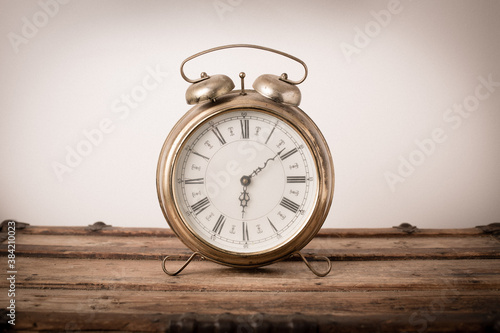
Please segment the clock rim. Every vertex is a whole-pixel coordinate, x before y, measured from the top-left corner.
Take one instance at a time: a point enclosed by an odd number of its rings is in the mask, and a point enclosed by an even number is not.
[[[332,157],[325,139],[316,124],[299,107],[281,104],[268,99],[252,90],[246,90],[243,96],[238,89],[220,98],[216,101],[207,101],[194,106],[176,123],[164,142],[158,161],[156,181],[158,199],[165,218],[170,227],[179,239],[194,252],[198,252],[205,258],[224,265],[235,267],[257,267],[267,265],[284,259],[306,246],[318,232],[326,219],[332,203],[335,178]],[[304,222],[304,226],[293,235],[278,245],[267,250],[256,252],[245,253],[235,252],[218,248],[206,241],[195,233],[184,220],[177,207],[173,189],[176,180],[174,164],[178,158],[184,142],[194,130],[211,118],[224,113],[233,111],[238,109],[248,109],[268,113],[284,121],[297,132],[308,146],[314,160],[318,181],[315,202],[308,219]]]

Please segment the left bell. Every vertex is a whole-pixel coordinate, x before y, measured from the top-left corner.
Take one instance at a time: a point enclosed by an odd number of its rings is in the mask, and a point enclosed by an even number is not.
[[[196,104],[202,102],[206,100],[210,100],[215,101],[215,99],[233,90],[235,86],[232,80],[228,76],[219,74],[211,76],[209,76],[205,73],[202,73],[200,79],[189,87],[186,92],[186,100],[189,105]]]

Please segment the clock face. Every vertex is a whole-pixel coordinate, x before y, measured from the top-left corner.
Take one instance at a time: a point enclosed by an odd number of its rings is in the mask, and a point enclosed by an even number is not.
[[[318,187],[318,178],[316,164],[309,147],[300,134],[284,120],[266,112],[247,109],[237,109],[216,115],[193,130],[183,144],[174,164],[173,194],[177,209],[187,227],[201,239],[215,248],[237,253],[251,253],[265,251],[278,247],[293,238],[306,224],[316,203]]]

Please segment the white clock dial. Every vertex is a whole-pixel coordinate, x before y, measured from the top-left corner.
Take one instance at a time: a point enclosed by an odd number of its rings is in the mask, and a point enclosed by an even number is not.
[[[174,172],[176,182],[173,187],[174,195],[178,209],[188,227],[208,244],[224,250],[239,253],[250,253],[268,250],[285,243],[300,231],[308,220],[316,201],[318,188],[317,171],[310,149],[302,137],[291,125],[269,113],[252,110],[241,109],[223,113],[212,118],[195,129],[189,136],[176,160]]]

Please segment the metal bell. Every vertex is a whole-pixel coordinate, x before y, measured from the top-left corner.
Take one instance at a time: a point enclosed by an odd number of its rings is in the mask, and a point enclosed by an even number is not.
[[[201,73],[201,79],[194,83],[187,89],[186,94],[186,100],[188,104],[192,105],[207,100],[214,100],[219,97],[233,90],[235,86],[232,80],[228,76],[224,75],[217,75],[209,76],[205,73]]]
[[[253,84],[253,88],[259,93],[265,97],[269,98],[277,102],[290,105],[297,106],[300,104],[301,98],[301,94],[299,89],[293,84],[287,82],[287,76],[284,72],[280,77],[275,75],[269,74],[265,74],[258,77]]]

